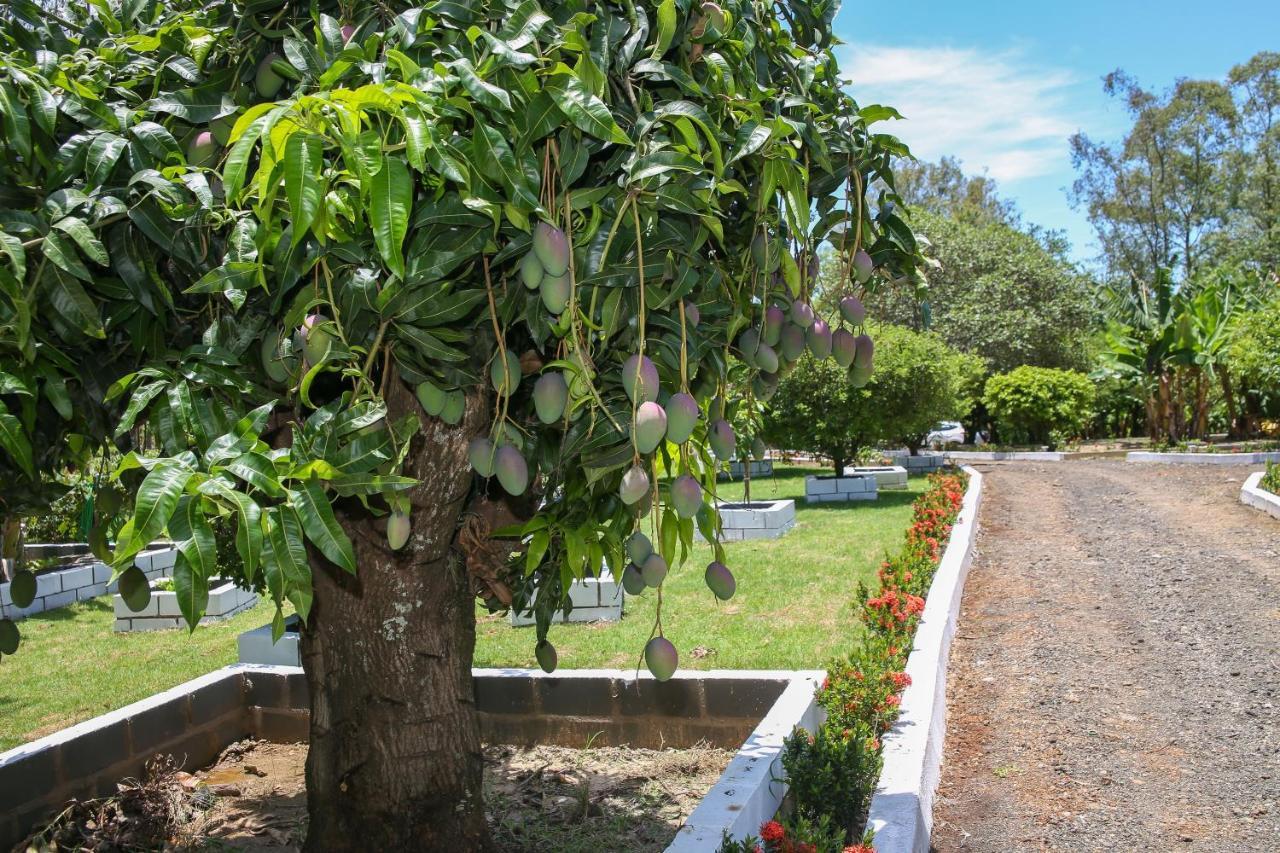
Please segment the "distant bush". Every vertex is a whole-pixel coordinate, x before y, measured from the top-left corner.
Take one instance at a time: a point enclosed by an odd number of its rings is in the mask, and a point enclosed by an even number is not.
[[[1280,464],[1272,463],[1268,462],[1266,472],[1261,482],[1262,488],[1275,494],[1280,495]]]
[[[861,451],[885,442],[917,448],[939,420],[963,417],[972,405],[972,377],[981,371],[981,360],[955,352],[936,335],[893,326],[873,325],[868,330],[875,343],[875,368],[869,383],[860,388],[851,384],[849,372],[828,359],[816,360],[807,354],[783,380],[765,412],[764,437],[773,447],[817,453],[831,459],[837,474],[860,457]]]
[[[985,385],[984,402],[995,422],[1002,442],[1058,445],[1067,439],[1078,436],[1092,417],[1094,387],[1088,376],[1074,371],[1024,366],[1009,372],[991,377]]]

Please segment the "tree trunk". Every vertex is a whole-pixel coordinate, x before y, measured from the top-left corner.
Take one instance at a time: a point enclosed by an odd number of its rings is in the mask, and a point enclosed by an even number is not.
[[[17,571],[18,559],[20,555],[22,534],[21,527],[21,518],[17,515],[5,515],[0,530],[0,580],[12,580]]]
[[[833,464],[835,472],[835,476],[839,477],[843,476],[843,472],[845,465],[845,459],[842,457],[833,457]]]
[[[1220,367],[1218,372],[1223,393],[1224,403],[1227,412],[1228,434],[1229,439],[1239,439],[1245,437],[1240,420],[1237,415],[1233,389],[1229,374],[1225,367]]]
[[[474,599],[465,563],[452,546],[473,483],[465,452],[468,438],[483,431],[487,421],[482,400],[471,396],[463,423],[455,428],[424,416],[407,458],[405,474],[421,481],[410,493],[412,532],[407,546],[392,552],[385,542],[385,519],[374,519],[357,504],[339,508],[339,520],[352,539],[359,571],[354,578],[320,559],[313,560],[315,599],[308,624],[302,635],[302,655],[311,697],[310,747],[305,769],[309,820],[306,851],[420,851],[492,849],[482,800],[482,756],[471,673],[475,636]],[[408,391],[394,378],[387,396],[390,420],[418,409]]]

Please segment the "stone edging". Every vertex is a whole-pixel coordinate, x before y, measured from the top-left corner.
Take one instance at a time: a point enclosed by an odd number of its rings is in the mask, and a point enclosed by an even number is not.
[[[826,676],[825,671],[751,671],[755,676],[788,678],[788,685],[737,752],[716,783],[699,802],[664,853],[698,853],[718,849],[726,832],[734,840],[756,834],[762,823],[774,819],[788,790],[781,759],[785,739],[799,727],[813,734],[819,723],[820,710],[816,701],[816,694]],[[724,677],[737,671],[692,672],[693,677]]]
[[[1266,472],[1256,472],[1248,477],[1242,487],[1239,500],[1245,504],[1267,513],[1276,519],[1280,519],[1280,496],[1262,488],[1261,482]]]
[[[1023,461],[1062,462],[1067,460],[1070,456],[1067,452],[1051,451],[947,451],[946,456],[950,459],[960,461]]]
[[[0,583],[0,608],[5,616],[17,620],[39,613],[67,606],[73,603],[116,592],[116,583],[108,583],[113,570],[107,564],[96,561],[38,574],[36,598],[29,607],[20,608],[13,605],[8,582]],[[171,575],[177,552],[171,545],[140,552],[133,563],[151,580]]]
[[[955,635],[964,584],[973,559],[982,491],[982,475],[966,465],[969,482],[959,516],[953,526],[947,546],[930,587],[905,670],[912,680],[902,695],[899,720],[883,738],[883,767],[870,807],[868,828],[875,830],[874,848],[881,853],[926,853],[930,847],[933,800],[940,777],[946,724],[946,679],[951,641]]]
[[[1140,463],[1188,464],[1231,465],[1257,464],[1267,462],[1280,462],[1280,451],[1267,451],[1246,453],[1161,452],[1133,451],[1126,454],[1126,461]]]

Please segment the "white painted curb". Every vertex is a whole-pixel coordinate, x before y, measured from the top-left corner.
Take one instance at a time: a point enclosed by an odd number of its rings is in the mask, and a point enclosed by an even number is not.
[[[1067,460],[1069,456],[1068,452],[1048,451],[946,451],[946,457],[955,461],[1023,461],[1062,462]]]
[[[1158,452],[1132,451],[1127,454],[1126,461],[1140,463],[1189,464],[1236,465],[1257,464],[1267,462],[1280,462],[1280,451],[1267,451],[1248,453],[1210,453],[1188,452]]]
[[[1267,513],[1276,519],[1280,519],[1280,496],[1262,488],[1261,482],[1266,472],[1256,472],[1248,477],[1242,487],[1239,501]]]
[[[918,626],[906,667],[911,683],[903,692],[898,721],[882,740],[884,765],[870,807],[868,827],[875,831],[874,848],[881,853],[927,853],[930,848],[933,801],[940,777],[945,735],[946,711],[946,678],[951,642],[955,634],[964,584],[973,559],[982,489],[982,475],[968,465],[963,469],[970,477],[963,504],[927,596],[924,613]]]

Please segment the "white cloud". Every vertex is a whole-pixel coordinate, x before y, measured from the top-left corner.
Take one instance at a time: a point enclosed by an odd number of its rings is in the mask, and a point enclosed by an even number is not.
[[[1079,128],[1069,101],[1069,89],[1080,81],[1066,70],[1042,66],[1019,51],[990,54],[976,49],[899,47],[855,44],[845,47],[841,65],[845,76],[852,81],[851,91],[860,104],[883,103],[897,108],[907,120],[881,126],[908,142],[916,156],[933,161],[946,154],[959,158],[968,172],[986,172],[998,180],[1009,182],[1070,171],[1067,138]]]

